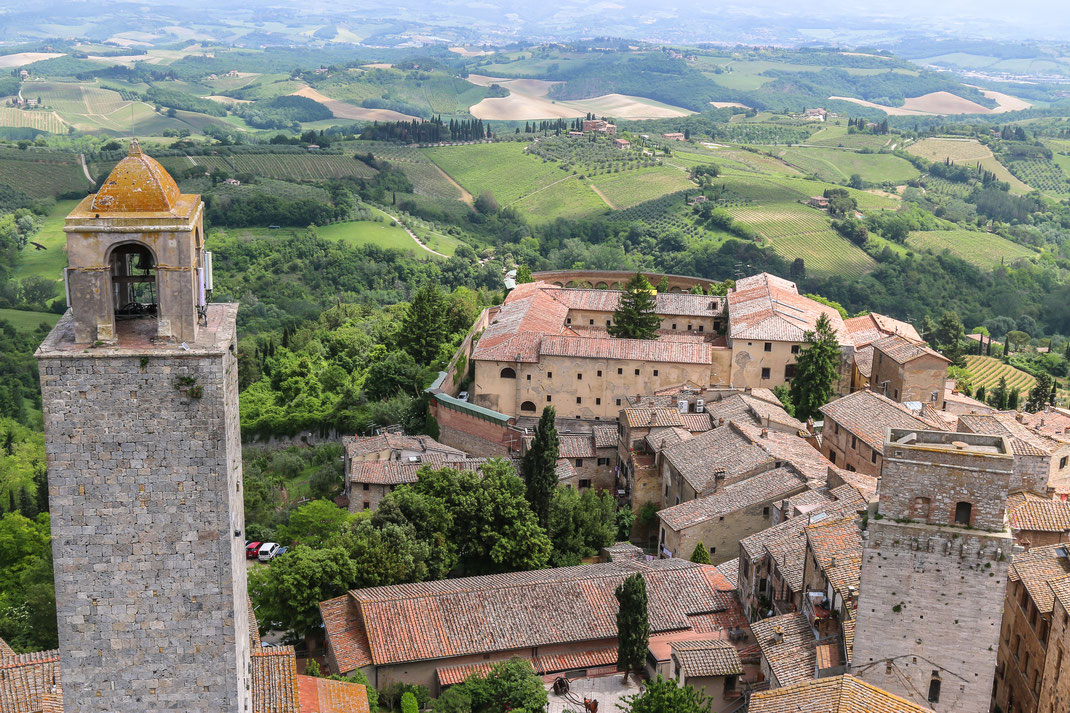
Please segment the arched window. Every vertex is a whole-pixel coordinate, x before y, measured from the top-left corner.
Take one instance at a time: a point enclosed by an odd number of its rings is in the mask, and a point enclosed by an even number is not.
[[[514,369],[509,367],[506,367],[500,370],[500,378],[507,379],[516,379],[516,373]]]
[[[530,401],[526,401],[521,404],[521,412],[528,412],[533,413],[536,411],[536,407],[534,403]]]
[[[925,497],[917,497],[913,499],[912,508],[912,518],[916,520],[928,520],[930,513],[931,502],[929,498]]]
[[[962,525],[969,525],[971,521],[972,507],[971,503],[963,501],[956,504],[955,513],[955,523]]]

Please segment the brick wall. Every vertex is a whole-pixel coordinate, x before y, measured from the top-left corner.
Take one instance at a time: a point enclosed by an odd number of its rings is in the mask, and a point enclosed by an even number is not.
[[[431,403],[431,412],[438,422],[440,430],[438,441],[475,456],[488,457],[509,457],[512,449],[519,449],[519,435],[511,430],[508,426],[467,414],[444,405],[432,398]]]

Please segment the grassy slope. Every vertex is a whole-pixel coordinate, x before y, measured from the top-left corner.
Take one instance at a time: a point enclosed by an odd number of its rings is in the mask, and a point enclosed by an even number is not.
[[[868,183],[905,182],[916,178],[920,173],[907,161],[891,154],[872,154],[834,148],[799,148],[785,149],[777,153],[789,163],[805,171],[813,173],[824,180],[837,182],[846,181],[854,174],[859,174]]]
[[[951,230],[945,231],[913,232],[906,242],[911,248],[929,250],[938,253],[946,249],[955,256],[972,263],[984,269],[990,269],[1021,258],[1031,258],[1037,255],[1035,251],[996,235],[980,231]]]
[[[1001,376],[1005,377],[1009,388],[1019,388],[1023,398],[1035,384],[1035,379],[1029,374],[997,359],[992,357],[973,355],[966,355],[966,368],[972,378],[972,385],[975,390],[983,385],[989,393],[997,386]]]
[[[686,173],[674,167],[663,166],[622,172],[617,174],[607,174],[594,177],[591,182],[609,201],[617,209],[627,208],[642,202],[654,199],[669,193],[696,187],[689,179]]]
[[[0,320],[5,320],[11,323],[17,330],[29,332],[34,330],[42,323],[46,324],[50,327],[54,325],[58,320],[60,315],[56,314],[10,309],[0,309]]]
[[[501,206],[507,206],[536,191],[566,178],[569,174],[559,169],[559,164],[542,160],[524,153],[524,144],[510,142],[504,143],[443,147],[427,149],[426,154],[449,175],[476,197],[486,191],[491,191]]]
[[[31,240],[46,246],[47,250],[37,250],[30,246],[23,251],[20,262],[15,271],[15,277],[19,279],[33,275],[40,275],[61,281],[63,270],[67,265],[66,248],[66,236],[62,229],[66,215],[77,205],[77,200],[59,201],[46,219],[42,228]]]

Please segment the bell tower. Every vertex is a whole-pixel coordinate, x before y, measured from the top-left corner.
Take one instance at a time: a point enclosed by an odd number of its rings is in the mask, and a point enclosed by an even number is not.
[[[182,195],[175,181],[157,161],[142,152],[137,141],[132,139],[128,156],[121,160],[95,195],[89,196],[66,218],[68,257],[67,282],[69,302],[74,313],[76,340],[83,343],[116,343],[120,321],[152,316],[152,323],[141,325],[143,335],[155,340],[196,341],[199,315],[204,313],[206,280],[202,222],[203,204],[197,195]]]
[[[66,713],[166,712],[250,713],[252,706],[249,618],[246,577],[235,319],[238,305],[206,303],[211,259],[203,252],[201,197],[183,194],[164,168],[132,142],[130,153],[115,168],[97,194],[86,197],[66,219],[69,267],[66,276],[70,308],[37,351],[42,388],[60,651]]]

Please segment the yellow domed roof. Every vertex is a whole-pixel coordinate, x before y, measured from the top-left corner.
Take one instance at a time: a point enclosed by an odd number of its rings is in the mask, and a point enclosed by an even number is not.
[[[117,164],[96,194],[90,208],[95,211],[111,213],[122,212],[170,212],[180,195],[179,187],[161,164],[154,159],[143,154],[136,139],[132,139],[128,156],[124,158]]]

